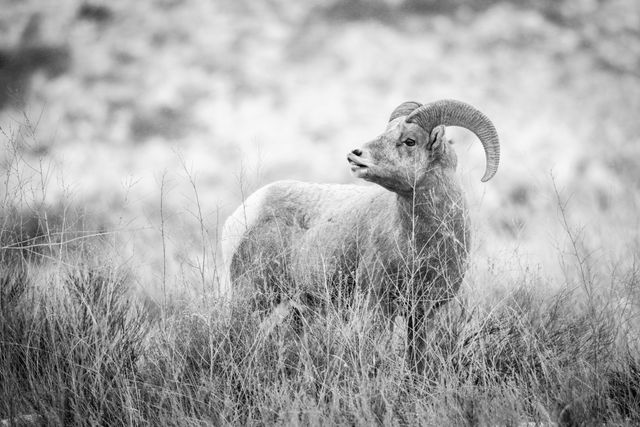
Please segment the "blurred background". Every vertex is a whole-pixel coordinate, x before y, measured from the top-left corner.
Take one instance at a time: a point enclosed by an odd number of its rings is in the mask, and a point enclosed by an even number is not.
[[[634,0],[311,0],[307,1],[191,0],[88,1],[0,0],[0,105],[2,196],[22,215],[36,213],[33,227],[42,229],[42,218],[72,233],[99,234],[112,239],[115,252],[139,272],[141,286],[152,289],[162,276],[176,283],[190,283],[190,274],[212,284],[219,264],[218,234],[225,217],[254,189],[279,178],[352,184],[345,153],[381,133],[392,110],[402,102],[455,98],[472,104],[493,119],[502,141],[502,159],[496,178],[485,184],[479,183],[485,166],[482,147],[468,130],[448,129],[459,157],[459,175],[468,195],[475,232],[474,251],[475,287],[495,286],[504,273],[534,270],[546,277],[562,277],[564,258],[578,243],[586,256],[604,266],[634,261],[639,248],[640,151],[640,4]]]

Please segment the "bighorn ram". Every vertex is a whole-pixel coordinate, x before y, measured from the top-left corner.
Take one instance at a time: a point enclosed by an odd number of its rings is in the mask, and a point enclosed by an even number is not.
[[[307,304],[324,299],[344,298],[356,291],[364,293],[388,316],[403,315],[407,318],[410,361],[417,370],[421,368],[420,356],[425,337],[423,323],[431,312],[452,298],[459,288],[466,269],[470,235],[463,191],[455,176],[457,158],[444,133],[445,126],[460,126],[472,131],[483,145],[486,156],[486,167],[482,182],[488,181],[497,171],[500,153],[498,136],[492,122],[474,107],[459,101],[443,100],[423,105],[407,101],[394,110],[384,133],[347,156],[353,175],[379,186],[312,184],[293,181],[279,181],[266,186],[253,193],[226,221],[223,232],[223,253],[233,288],[266,298],[271,306],[290,299]]]

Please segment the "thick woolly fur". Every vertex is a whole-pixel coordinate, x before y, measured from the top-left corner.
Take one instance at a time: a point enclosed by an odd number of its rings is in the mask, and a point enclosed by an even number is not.
[[[432,134],[399,117],[393,120],[381,136],[348,155],[354,175],[378,184],[374,186],[314,184],[291,181],[279,181],[262,188],[248,198],[226,222],[223,233],[223,250],[234,293],[246,293],[264,309],[285,301],[293,301],[305,307],[332,302],[342,303],[356,292],[365,297],[391,319],[396,315],[406,316],[409,324],[408,334],[419,348],[421,323],[434,309],[451,299],[459,288],[466,268],[469,234],[464,197],[455,175],[456,156],[444,136],[444,129],[435,129]]]

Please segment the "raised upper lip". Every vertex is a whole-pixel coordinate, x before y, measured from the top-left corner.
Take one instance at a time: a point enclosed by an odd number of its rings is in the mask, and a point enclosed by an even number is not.
[[[349,163],[358,167],[368,167],[368,165],[363,162],[360,157],[359,157],[352,153],[348,153],[347,158]]]

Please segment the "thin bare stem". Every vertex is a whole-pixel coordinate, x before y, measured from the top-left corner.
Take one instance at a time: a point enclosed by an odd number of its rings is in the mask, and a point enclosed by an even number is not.
[[[167,267],[166,242],[165,227],[164,201],[165,193],[166,175],[166,171],[161,175],[160,198],[160,227],[162,247],[162,258],[163,262],[162,275],[162,282],[163,304],[163,313],[166,313],[167,303],[166,283]]]

